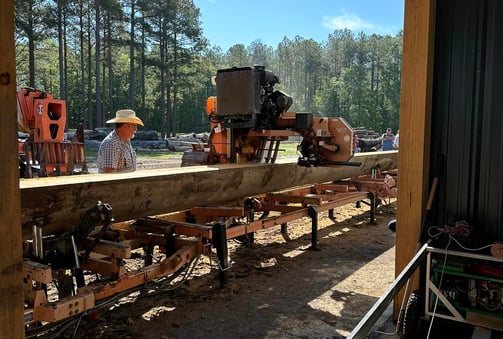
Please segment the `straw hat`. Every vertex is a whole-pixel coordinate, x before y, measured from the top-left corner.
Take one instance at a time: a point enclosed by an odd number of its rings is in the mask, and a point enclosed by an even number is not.
[[[144,125],[141,119],[137,117],[134,111],[129,109],[125,109],[123,110],[118,110],[116,113],[116,117],[105,122],[108,123],[129,123],[138,124],[142,126],[144,126]]]

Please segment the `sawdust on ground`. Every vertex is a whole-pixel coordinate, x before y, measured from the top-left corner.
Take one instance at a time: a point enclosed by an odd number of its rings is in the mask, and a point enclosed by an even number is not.
[[[319,217],[319,251],[311,250],[311,224],[308,218],[290,223],[288,228],[291,241],[285,241],[281,235],[279,227],[257,232],[252,247],[229,241],[229,251],[232,267],[227,271],[228,282],[224,289],[220,286],[216,255],[202,256],[189,277],[183,280],[179,287],[162,293],[157,292],[131,295],[122,299],[105,311],[101,311],[97,320],[83,319],[79,331],[82,337],[113,338],[345,338],[394,280],[395,238],[387,227],[388,221],[393,218],[394,204],[381,208],[378,214],[376,225],[368,223],[369,212],[367,207],[357,208],[352,204],[336,209],[335,221],[329,219],[325,212]]]

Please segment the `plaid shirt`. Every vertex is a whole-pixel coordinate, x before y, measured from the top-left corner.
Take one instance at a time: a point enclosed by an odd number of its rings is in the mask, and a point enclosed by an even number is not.
[[[97,161],[98,173],[104,173],[104,168],[113,168],[117,170],[117,172],[131,172],[136,170],[136,154],[129,140],[127,141],[122,140],[118,135],[114,129],[101,143],[98,152]]]

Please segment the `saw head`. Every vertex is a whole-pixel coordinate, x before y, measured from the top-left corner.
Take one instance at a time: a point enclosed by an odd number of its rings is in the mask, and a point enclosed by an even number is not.
[[[354,153],[354,134],[352,129],[345,119],[339,117],[336,118],[314,117],[311,129],[303,132],[303,140],[298,149],[302,155],[299,159],[299,165],[308,166],[352,165],[348,161],[353,157]]]

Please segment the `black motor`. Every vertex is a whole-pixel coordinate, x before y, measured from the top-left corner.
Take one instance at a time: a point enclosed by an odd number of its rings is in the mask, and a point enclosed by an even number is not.
[[[256,128],[273,129],[275,119],[282,113],[288,110],[292,104],[292,98],[282,91],[274,90],[274,85],[280,82],[278,77],[272,72],[266,69],[262,66],[255,66],[251,67],[236,67],[217,71],[216,81],[218,104],[218,110],[216,118],[219,119],[224,127],[243,128]]]

